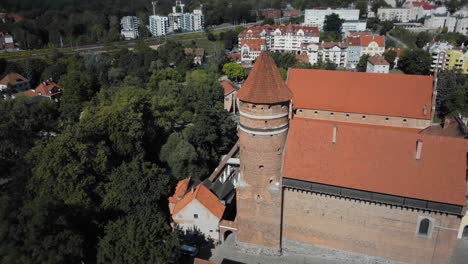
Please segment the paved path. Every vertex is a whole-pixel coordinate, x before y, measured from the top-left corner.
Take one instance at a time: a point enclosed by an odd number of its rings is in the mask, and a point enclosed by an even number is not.
[[[400,40],[396,38],[393,36],[392,36],[388,33],[387,32],[386,37],[387,37],[392,40],[399,44],[402,48],[408,48],[408,46]]]
[[[281,257],[249,254],[242,252],[234,246],[234,239],[231,235],[225,243],[218,246],[212,250],[212,255],[210,260],[216,263],[231,263],[228,261],[237,261],[233,263],[258,264],[340,264],[344,263],[355,264],[364,264],[368,263],[379,264],[391,264],[396,262],[369,256],[340,251],[331,249],[321,248],[313,246],[307,246],[307,248],[301,248],[297,253],[285,251]]]

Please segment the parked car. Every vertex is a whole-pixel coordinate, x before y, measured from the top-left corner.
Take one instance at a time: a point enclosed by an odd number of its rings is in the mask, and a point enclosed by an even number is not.
[[[186,245],[182,245],[180,248],[180,252],[184,255],[188,255],[192,257],[195,257],[198,253],[199,252],[197,248],[192,246]]]

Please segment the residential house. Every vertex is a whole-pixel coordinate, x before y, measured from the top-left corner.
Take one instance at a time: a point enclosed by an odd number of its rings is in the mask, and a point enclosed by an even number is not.
[[[305,12],[304,25],[308,26],[317,27],[322,30],[325,22],[326,16],[333,14],[337,14],[339,17],[345,21],[355,21],[359,20],[359,13],[360,13],[359,9],[333,9],[329,8],[325,9],[321,8],[315,9],[306,9]]]
[[[10,89],[15,92],[22,92],[26,90],[30,89],[30,82],[28,79],[17,73],[8,73],[4,78],[0,80],[0,91],[4,91],[8,89]]]
[[[0,32],[0,50],[8,50],[6,51],[14,50],[15,48],[13,37],[13,36],[8,33],[2,32]]]
[[[245,39],[240,42],[241,60],[241,62],[246,63],[250,63],[254,62],[256,58],[260,55],[261,52],[267,50],[265,42],[265,39]]]
[[[205,55],[205,50],[202,48],[185,48],[184,51],[186,56],[194,56],[194,58],[193,63],[196,65],[202,65]]]
[[[61,94],[63,90],[54,82],[49,80],[42,82],[34,89],[30,89],[23,92],[21,93],[27,96],[34,97],[40,97],[47,98],[51,100],[57,100],[58,98]]]
[[[238,90],[237,86],[230,81],[229,80],[225,80],[221,82],[221,86],[223,87],[224,95],[224,109],[229,112],[236,112],[236,100],[237,90]]]
[[[368,59],[367,64],[366,72],[369,73],[389,73],[390,64],[386,61],[384,57],[380,55],[374,55]]]

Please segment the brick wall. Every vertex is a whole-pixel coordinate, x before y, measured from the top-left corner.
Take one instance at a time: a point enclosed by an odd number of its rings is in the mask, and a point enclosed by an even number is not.
[[[367,124],[384,126],[405,128],[424,129],[431,125],[431,120],[418,119],[401,117],[384,116],[364,114],[350,113],[327,111],[322,110],[304,109],[297,109],[295,115],[299,117],[321,120],[337,121],[342,122],[346,122],[360,124]],[[429,117],[430,110],[428,107],[427,112]],[[421,108],[421,113],[423,110]]]
[[[458,230],[461,219],[456,216],[401,208],[393,206],[377,205],[372,203],[346,199],[285,189],[284,193],[283,230],[283,238],[290,240],[343,250],[357,252],[387,258],[409,263],[449,263],[456,240]],[[418,222],[423,216],[431,219],[430,236],[417,235]]]
[[[238,225],[238,231],[236,235],[237,241],[245,244],[272,249],[268,253],[274,253],[280,251],[281,221],[281,171],[284,147],[287,135],[287,130],[283,130],[264,134],[254,132],[250,133],[240,129],[239,133],[240,149],[240,177],[237,188],[237,210],[236,221]],[[262,106],[257,104],[254,108],[251,104],[243,103],[239,104],[241,115],[240,123],[245,127],[253,129],[266,130],[281,124],[288,125],[288,106]],[[246,114],[257,116],[255,118],[248,118],[242,115]],[[271,119],[272,115],[277,115],[280,117]]]

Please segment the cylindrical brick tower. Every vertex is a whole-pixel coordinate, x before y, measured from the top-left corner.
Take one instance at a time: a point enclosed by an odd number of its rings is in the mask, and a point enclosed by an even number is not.
[[[238,224],[237,240],[242,245],[260,247],[267,253],[278,254],[281,249],[281,220],[282,192],[281,187],[283,154],[289,126],[289,110],[291,98],[291,93],[282,79],[274,61],[268,53],[262,53],[257,60],[245,84],[238,93],[240,118],[239,134],[240,144],[240,178],[237,190],[237,216],[236,220]]]

